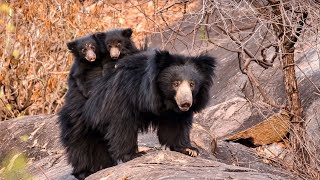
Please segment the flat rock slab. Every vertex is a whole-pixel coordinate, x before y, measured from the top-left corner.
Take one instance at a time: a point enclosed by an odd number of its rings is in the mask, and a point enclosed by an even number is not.
[[[48,179],[53,180],[77,180],[72,174],[71,176],[72,170],[72,166],[67,163],[67,159],[65,155],[61,154],[59,154],[55,155],[49,156],[33,163],[29,165],[28,170],[29,174],[31,175],[33,180],[44,180]]]
[[[253,179],[265,180],[274,179],[280,180],[285,178],[267,173],[262,173],[252,169],[229,165],[208,159],[206,159],[199,157],[194,158],[175,152],[164,150],[154,150],[156,151],[150,152],[143,156],[117,166],[101,170],[85,179],[92,180],[101,179],[105,180],[110,179],[128,179],[132,180],[137,179],[137,180],[146,179],[173,179],[177,180],[194,179],[244,179],[248,180]]]
[[[9,154],[13,152],[19,152],[23,153],[27,156],[29,160],[36,161],[44,158],[51,155],[58,154],[62,153],[62,147],[59,140],[59,135],[60,131],[58,127],[56,115],[40,115],[38,116],[28,116],[15,119],[7,121],[0,122],[0,163]]]

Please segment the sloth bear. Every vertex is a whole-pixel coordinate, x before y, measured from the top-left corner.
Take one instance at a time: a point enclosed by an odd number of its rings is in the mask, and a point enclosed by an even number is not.
[[[110,153],[108,157],[114,162],[121,160],[125,162],[139,156],[137,142],[138,132],[145,132],[151,127],[156,130],[160,144],[170,148],[171,150],[192,156],[198,156],[198,150],[191,146],[189,135],[194,113],[204,109],[209,99],[209,91],[213,83],[214,70],[215,66],[215,59],[207,55],[202,55],[194,57],[171,54],[166,51],[155,50],[138,53],[130,56],[126,56],[117,62],[116,69],[111,75],[102,77],[96,84],[92,94],[86,102],[82,116],[82,126],[90,126],[93,133],[101,134],[107,144],[103,147],[99,147],[92,142],[91,145],[96,147],[94,151],[101,152],[101,148]],[[99,153],[85,154],[77,154],[79,159],[86,158],[90,155],[90,159],[99,159],[97,163],[105,163],[105,158]]]
[[[111,59],[119,59],[127,55],[135,53],[139,51],[131,40],[127,41],[132,38],[131,37],[133,32],[131,28],[126,28],[128,29],[115,29],[111,31],[104,32],[100,32],[96,33],[96,36],[98,40],[100,40],[104,47],[110,55]]]
[[[71,68],[70,73],[69,83],[69,87],[75,87],[81,92],[84,97],[88,97],[88,88],[86,82],[91,78],[86,76],[91,73],[92,70],[102,68],[106,60],[105,58],[105,54],[103,50],[100,46],[99,43],[94,34],[92,34],[87,36],[77,39],[67,43],[68,48],[74,56],[74,62]]]
[[[118,59],[124,56],[139,52],[131,39],[132,34],[132,30],[128,28],[129,29],[115,29],[110,31],[97,33],[83,37],[67,43],[68,48],[70,49],[75,58],[74,63],[70,71],[68,82],[68,90],[65,96],[65,102],[58,115],[58,119],[61,131],[60,138],[64,147],[65,147],[69,163],[73,166],[73,175],[79,179],[83,179],[92,173],[104,168],[112,166],[116,164],[110,156],[108,152],[108,144],[101,133],[93,129],[80,120],[82,110],[85,111],[83,107],[88,97],[91,97],[91,91],[94,87],[97,80],[102,77],[104,71],[110,73],[115,70],[114,66],[117,60]],[[121,44],[116,44],[118,48],[113,48],[113,52],[117,52],[118,57],[109,51],[108,46],[114,47],[113,46],[114,41]]]
[[[110,60],[114,60],[113,63],[104,64],[103,69],[103,76],[107,73],[110,68],[114,68],[114,67],[116,60],[120,59],[126,56],[143,51],[140,49],[139,51],[131,39],[132,35],[133,32],[131,28],[126,28],[128,29],[115,29],[111,31],[103,32],[99,32],[95,35],[104,51],[106,51]]]
[[[80,92],[87,98],[90,85],[86,83],[92,79],[90,75],[92,70],[98,68],[102,68],[102,75],[105,75],[108,71],[113,69],[115,63],[107,63],[110,62],[115,62],[115,60],[119,59],[127,55],[139,52],[132,40],[131,41],[132,31],[131,27],[126,29],[115,29],[105,32],[100,32],[83,37],[72,41],[67,43],[68,48],[74,56],[74,63],[71,68],[70,75],[74,80]]]

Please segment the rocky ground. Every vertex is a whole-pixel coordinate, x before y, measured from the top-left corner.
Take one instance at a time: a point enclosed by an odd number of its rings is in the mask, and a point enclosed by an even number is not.
[[[196,122],[192,131],[191,136],[193,142],[197,147],[201,149],[201,155],[195,158],[161,148],[154,133],[139,135],[139,149],[148,152],[144,156],[108,169],[103,170],[87,178],[90,179],[99,179],[104,177],[108,179],[158,179],[162,178],[167,179],[183,179],[188,178],[203,179],[207,178],[218,179],[230,178],[243,179],[282,179],[293,178],[293,175],[279,168],[273,167],[267,164],[263,163],[262,159],[257,156],[254,149],[249,148],[240,144],[231,142],[218,141],[216,146],[211,142],[215,140],[209,131]],[[63,149],[60,144],[58,139],[59,131],[57,124],[55,115],[49,116],[32,116],[21,119],[1,123],[1,144],[0,157],[2,158],[10,152],[16,151],[24,153],[29,159],[28,168],[28,172],[36,179],[75,179],[70,175],[71,167],[67,164]],[[20,138],[26,136],[28,140],[22,141]],[[216,149],[214,154],[210,151]]]

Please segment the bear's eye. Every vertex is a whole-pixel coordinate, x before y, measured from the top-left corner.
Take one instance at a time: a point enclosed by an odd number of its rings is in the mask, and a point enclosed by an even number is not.
[[[95,46],[91,45],[90,44],[90,48],[94,51],[95,51]]]
[[[117,46],[119,49],[121,47],[121,43],[117,43],[116,47]]]
[[[193,88],[195,85],[196,84],[192,81],[189,83],[191,85],[189,86]]]
[[[180,85],[180,81],[174,81],[173,84],[174,87],[178,87]]]
[[[112,45],[108,44],[107,48],[110,49],[112,48]]]
[[[82,48],[84,49],[81,49],[81,51],[84,55],[86,52],[86,48]]]

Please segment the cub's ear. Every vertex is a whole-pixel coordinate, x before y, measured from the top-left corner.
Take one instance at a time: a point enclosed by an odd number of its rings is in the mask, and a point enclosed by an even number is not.
[[[131,28],[126,28],[128,29],[123,29],[122,31],[122,35],[127,38],[131,38],[133,32]]]
[[[201,72],[210,76],[213,76],[214,74],[214,70],[216,66],[216,59],[214,57],[207,55],[201,55],[197,57],[195,57],[192,59],[193,63],[197,66],[200,71]]]
[[[163,69],[169,66],[170,66],[171,63],[173,59],[172,58],[172,57],[168,51],[164,50],[160,51],[162,50],[155,50],[155,61],[156,65],[159,69]]]
[[[97,40],[104,40],[106,37],[106,33],[104,32],[98,32],[93,35]]]
[[[70,41],[72,42],[67,42],[67,46],[70,51],[74,51],[76,49],[77,41]]]

